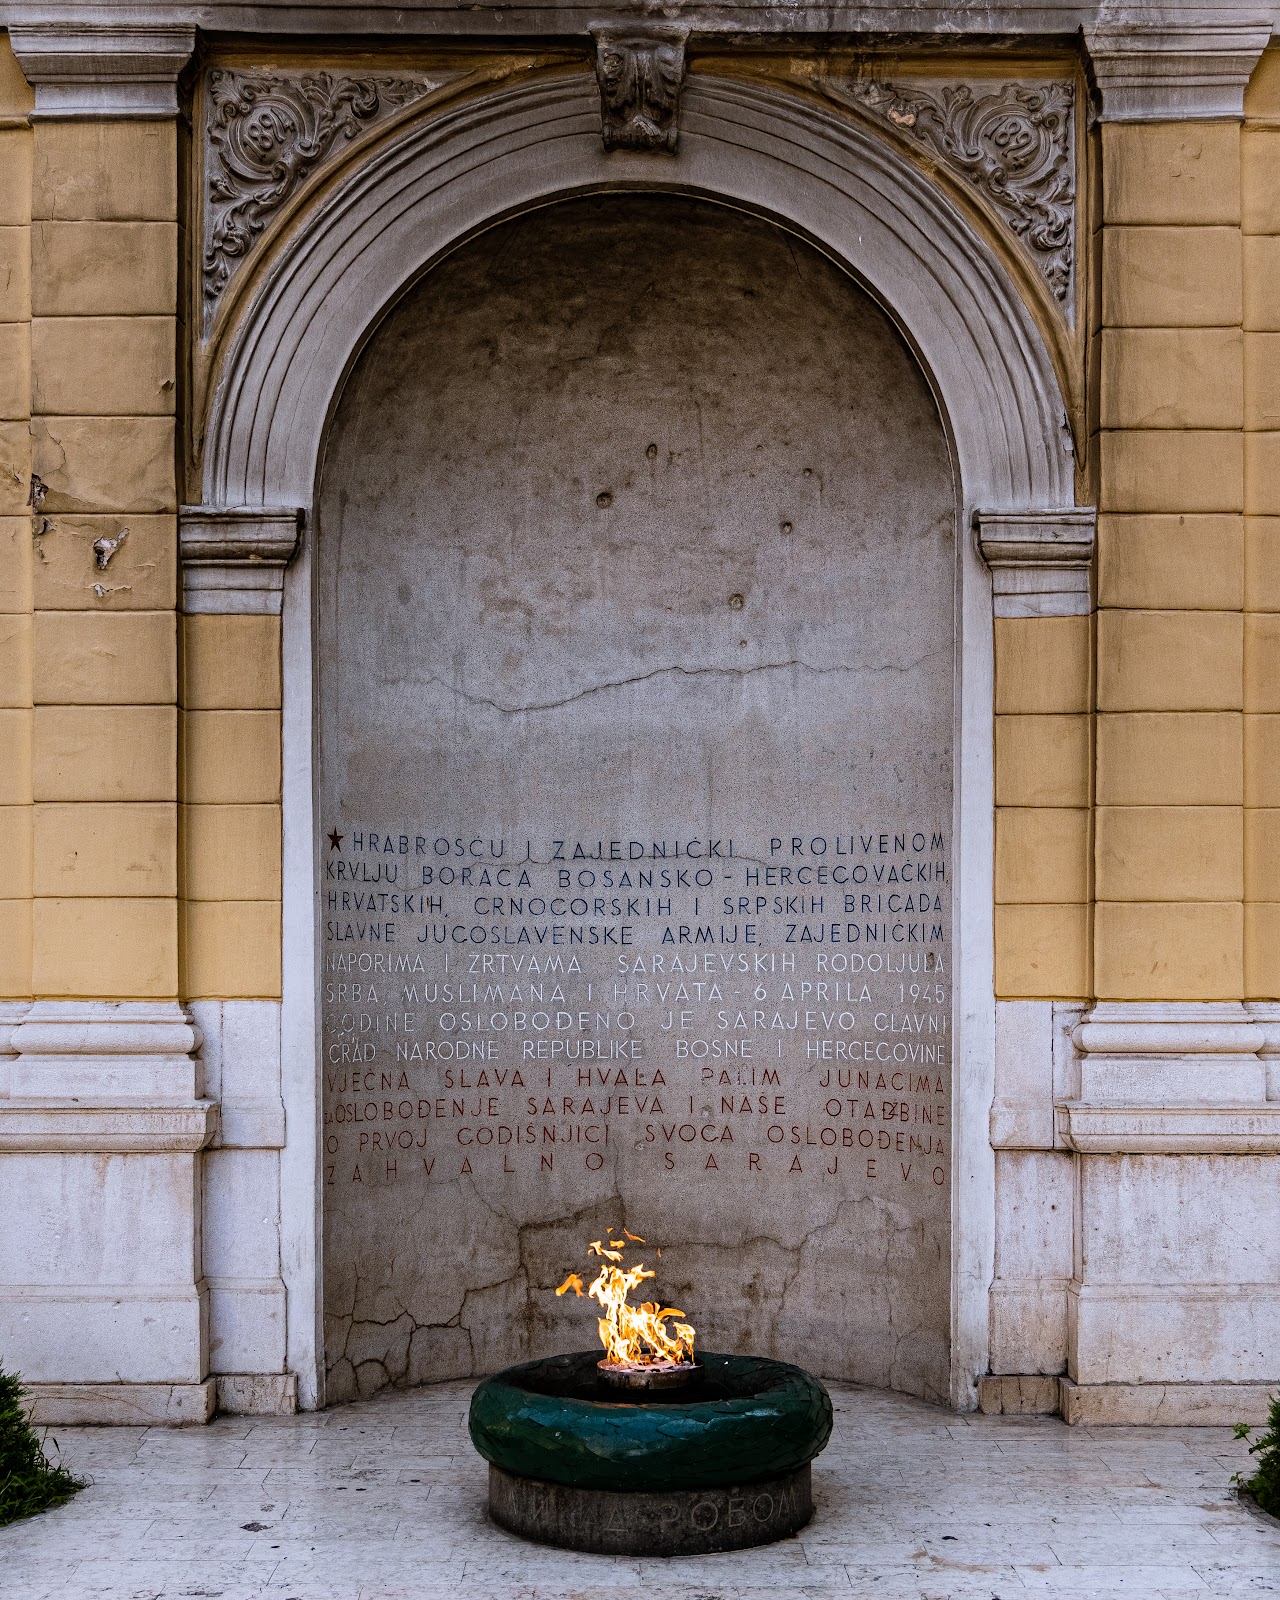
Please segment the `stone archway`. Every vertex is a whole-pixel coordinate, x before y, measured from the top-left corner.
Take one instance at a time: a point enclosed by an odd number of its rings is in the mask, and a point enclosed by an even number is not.
[[[331,421],[316,507],[322,875],[326,1362],[330,1397],[482,1372],[591,1341],[592,1311],[551,1293],[593,1238],[627,1225],[665,1248],[655,1291],[693,1316],[706,1347],[805,1359],[816,1371],[945,1400],[949,1378],[955,496],[948,443],[922,371],[878,306],[823,255],[761,219],[683,196],[630,194],[562,201],[489,230],[446,258],[397,304],[362,351]]]
[[[499,219],[564,196],[618,188],[669,189],[725,199],[804,235],[848,267],[890,313],[920,358],[951,439],[964,528],[975,509],[1041,513],[1071,504],[1071,473],[1063,407],[1049,355],[1018,293],[984,245],[920,173],[864,128],[780,91],[695,76],[686,91],[680,155],[669,161],[600,151],[595,90],[581,73],[502,92],[404,129],[333,190],[262,274],[226,344],[206,431],[203,494],[208,507],[310,507],[327,419],[345,374],[387,306],[442,253]],[[952,1186],[951,1399],[971,1404],[975,1375],[986,1368],[987,1291],[992,1259],[992,1160],[987,1135],[992,1060],[990,580],[966,537],[960,544],[957,624],[963,653],[958,702],[956,823],[965,844],[954,887],[964,938],[957,953],[956,1156]],[[313,1128],[318,1116],[315,908],[286,893],[284,1035],[290,1138],[283,1164],[290,1355],[307,1404],[322,1394],[318,1305],[321,1174]],[[285,882],[306,884],[314,871],[311,565],[306,551],[288,579],[285,603]]]

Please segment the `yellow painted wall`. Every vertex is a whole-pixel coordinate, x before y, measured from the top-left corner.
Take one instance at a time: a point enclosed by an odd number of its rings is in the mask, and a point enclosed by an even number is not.
[[[1062,705],[1034,704],[1026,679],[1079,684],[1078,646],[1029,644],[1036,622],[997,629],[997,679],[1019,697],[1018,718],[997,725],[997,988],[1001,995],[1193,1000],[1274,997],[1280,989],[1280,457],[1280,273],[1280,51],[1267,52],[1250,86],[1244,127],[1231,123],[1102,125],[1100,226],[1093,235],[1099,286],[1090,473],[1099,510],[1092,695],[1078,729]],[[1071,803],[1091,805],[1092,948],[1082,960],[1077,925],[1068,926],[1065,890],[1080,882],[1080,827],[1066,828]],[[1021,808],[1033,805],[1045,812],[1040,828],[1056,870],[1035,859]],[[1045,765],[1070,742],[1073,784],[1046,777]]]
[[[177,561],[175,447],[177,173],[175,128],[170,122],[37,122],[32,126],[31,359],[31,451],[37,487],[32,506],[34,763],[33,987],[38,996],[160,998],[178,993],[177,808]],[[140,228],[148,264],[137,272],[122,271],[122,261],[138,257]],[[95,557],[95,541],[122,541],[103,567]]]
[[[28,998],[32,992],[32,640],[33,545],[28,497],[30,480],[31,196],[32,134],[26,119],[34,99],[4,38],[0,36],[0,998]]]
[[[1244,978],[1249,998],[1280,998],[1280,49],[1265,53],[1246,96],[1246,121],[1242,136],[1242,241],[1244,276],[1245,461],[1243,695]]]

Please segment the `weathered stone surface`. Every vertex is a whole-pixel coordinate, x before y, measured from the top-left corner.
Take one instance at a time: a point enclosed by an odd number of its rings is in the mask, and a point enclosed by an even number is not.
[[[623,1223],[646,1237],[659,1293],[686,1311],[707,1347],[800,1359],[815,1371],[944,1396],[948,1377],[951,782],[954,508],[945,441],[924,377],[880,310],[822,257],[762,223],[671,196],[568,204],[496,230],[443,264],[389,316],[352,375],[332,429],[315,533],[320,589],[327,1352],[331,1398],[581,1346],[596,1308],[551,1294],[590,1240]]]
[[[489,1507],[492,1518],[506,1529],[542,1543],[602,1554],[658,1556],[693,1555],[751,1547],[791,1536],[807,1524],[813,1515],[811,1468],[807,1465],[782,1476],[736,1486],[657,1492],[624,1493],[579,1488],[518,1477],[491,1465],[489,1477]]]

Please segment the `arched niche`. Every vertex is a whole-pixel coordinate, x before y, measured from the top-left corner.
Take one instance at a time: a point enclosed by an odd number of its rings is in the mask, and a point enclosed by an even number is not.
[[[810,240],[857,278],[889,314],[914,351],[936,398],[951,447],[959,503],[954,837],[961,842],[954,885],[956,930],[950,1392],[955,1405],[972,1405],[976,1379],[987,1367],[987,1292],[993,1269],[994,1170],[987,1129],[993,1082],[991,586],[968,532],[973,511],[1047,512],[1071,505],[1073,472],[1065,408],[1048,351],[1026,306],[992,253],[925,176],[872,132],[798,95],[695,73],[685,89],[679,154],[674,157],[603,153],[594,83],[576,72],[511,88],[405,126],[332,186],[250,283],[223,341],[204,432],[201,493],[208,509],[311,507],[329,418],[351,365],[389,307],[443,254],[498,221],[566,197],[620,189],[673,190],[749,210]],[[316,905],[298,889],[315,881],[316,859],[313,684],[315,648],[310,551],[305,547],[286,579],[284,607],[285,884],[282,1040],[289,1133],[282,1168],[289,1357],[305,1405],[323,1400],[320,1243],[321,1176]]]

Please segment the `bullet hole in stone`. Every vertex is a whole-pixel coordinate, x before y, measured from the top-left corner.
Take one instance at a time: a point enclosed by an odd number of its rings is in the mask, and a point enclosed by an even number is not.
[[[739,641],[739,648],[746,648],[748,641],[744,639]]]
[[[94,541],[92,547],[96,569],[104,572],[118,551],[128,539],[129,531],[128,527],[123,527],[114,539],[105,535]]]
[[[729,596],[728,603],[731,610],[739,610],[743,609],[745,602],[743,594],[739,593],[734,593]]]
[[[780,533],[785,536],[792,534],[793,530],[793,525],[791,521],[787,520],[783,520],[780,524]]]
[[[403,582],[398,587],[397,591],[399,600],[402,605],[407,605],[411,602],[412,596],[412,591],[411,587],[407,582]]]
[[[658,449],[656,443],[651,443],[647,447],[645,453],[647,458],[651,460],[657,457]]]
[[[806,478],[811,478],[813,475],[813,469],[809,467],[804,467],[802,475]]]
[[[606,509],[612,505],[613,501],[613,496],[610,491],[606,490],[599,493],[596,498],[596,504],[598,508]]]

